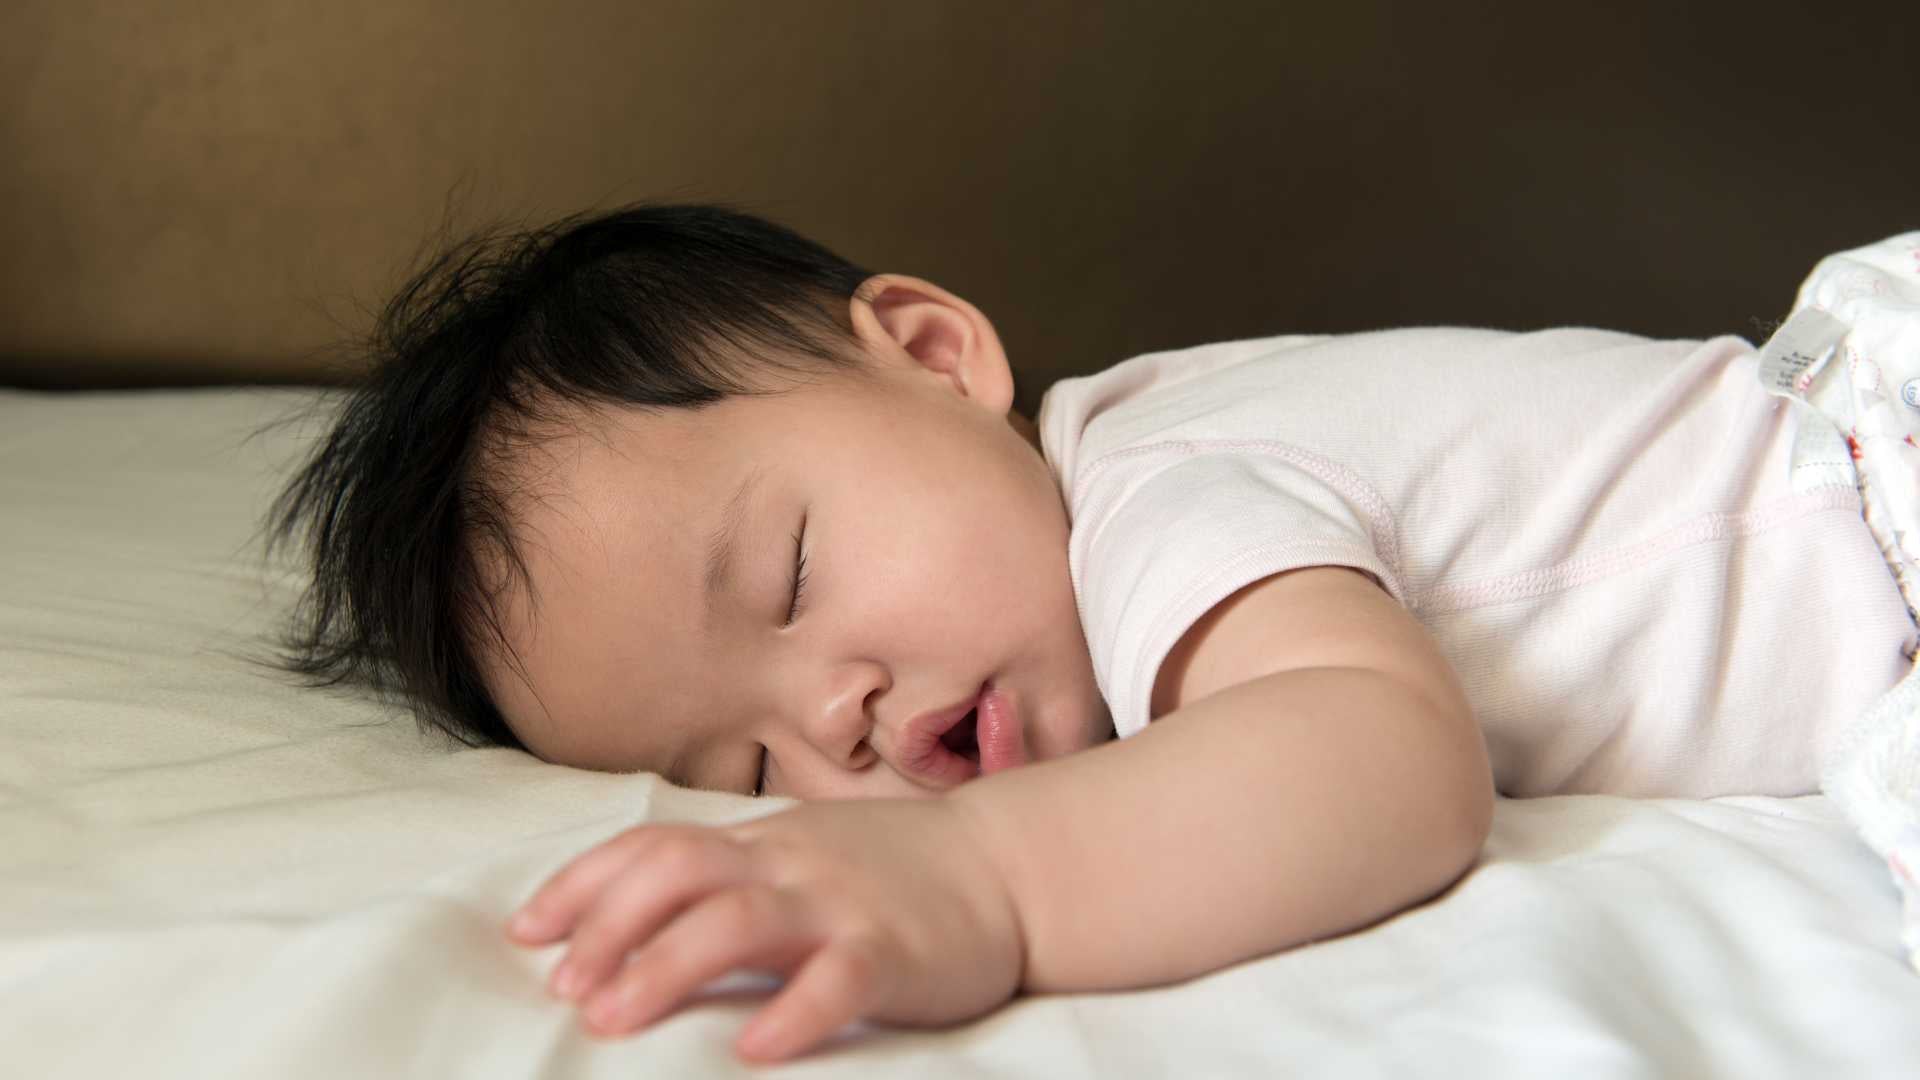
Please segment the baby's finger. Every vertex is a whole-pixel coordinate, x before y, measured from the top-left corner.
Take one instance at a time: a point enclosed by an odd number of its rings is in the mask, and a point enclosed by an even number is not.
[[[633,1031],[674,1011],[687,997],[712,980],[739,968],[787,972],[817,944],[818,936],[808,934],[801,914],[789,895],[769,886],[751,885],[710,896],[683,913],[626,962],[625,966],[584,1003],[583,1014],[589,1028],[599,1035],[614,1035]]]
[[[629,952],[643,945],[685,909],[711,895],[747,882],[747,866],[737,851],[714,834],[686,834],[649,847],[623,866],[623,872],[600,891],[588,909],[575,920],[567,955],[552,974],[552,988],[563,997],[579,1000],[619,971]]]
[[[576,857],[548,878],[508,921],[509,935],[526,945],[544,944],[568,936],[579,916],[617,875],[640,854],[647,839],[646,826],[627,830]]]
[[[769,1062],[796,1056],[813,1048],[850,1022],[872,1014],[886,992],[887,971],[874,950],[857,941],[838,941],[816,952],[773,1000],[751,1019],[735,1043],[736,1051],[747,1060]]]

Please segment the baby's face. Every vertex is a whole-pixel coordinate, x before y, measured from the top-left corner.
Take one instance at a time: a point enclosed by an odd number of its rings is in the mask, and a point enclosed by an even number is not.
[[[1058,490],[1036,446],[1010,424],[1005,405],[959,389],[954,379],[901,353],[880,356],[871,379],[834,375],[771,397],[735,397],[699,411],[600,411],[584,432],[545,445],[521,504],[520,544],[537,599],[531,607],[522,588],[510,594],[505,628],[525,667],[524,681],[503,663],[489,663],[486,682],[513,729],[543,759],[597,770],[658,772],[683,785],[748,793],[760,788],[764,752],[765,794],[811,798],[933,795],[979,775],[979,752],[937,747],[916,758],[906,732],[912,718],[973,702],[986,687],[1005,693],[1017,713],[1028,762],[1060,757],[1112,737],[1111,721],[1095,684],[1066,563],[1068,524]],[[732,536],[731,556],[708,590],[718,536]],[[795,565],[803,555],[804,586],[794,605]]]

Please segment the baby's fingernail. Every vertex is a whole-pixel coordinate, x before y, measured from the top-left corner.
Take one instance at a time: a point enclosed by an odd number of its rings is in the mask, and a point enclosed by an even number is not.
[[[529,909],[523,909],[510,918],[510,929],[515,935],[528,936],[538,931],[542,920]]]
[[[612,993],[603,993],[593,998],[584,1008],[586,1018],[596,1027],[605,1030],[613,1029],[620,1017],[624,1004],[619,995]]]
[[[762,1021],[741,1036],[738,1047],[751,1057],[763,1059],[769,1059],[779,1055],[784,1033],[776,1022]]]
[[[577,969],[567,964],[563,964],[555,970],[550,986],[556,995],[569,999],[575,996],[580,987],[581,975]]]

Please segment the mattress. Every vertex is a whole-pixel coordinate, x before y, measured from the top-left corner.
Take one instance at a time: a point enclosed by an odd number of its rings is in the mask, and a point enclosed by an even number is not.
[[[542,985],[560,950],[523,951],[502,937],[502,920],[555,868],[606,836],[646,821],[732,822],[779,810],[786,802],[677,788],[653,774],[607,775],[546,764],[516,750],[463,748],[420,733],[404,709],[357,690],[309,690],[271,666],[271,637],[300,591],[299,569],[262,553],[262,515],[282,481],[319,433],[335,392],[281,387],[66,394],[0,391],[0,976],[0,1073],[18,1077],[661,1076],[1042,1076],[1899,1077],[1920,1071],[1920,979],[1900,959],[1896,894],[1885,870],[1823,797],[1632,800],[1591,796],[1501,800],[1480,862],[1440,898],[1355,934],[1250,961],[1176,985],[1108,993],[1024,996],[970,1024],[923,1030],[853,1024],[827,1047],[789,1064],[757,1070],[731,1057],[730,1041],[774,985],[766,976],[731,975],[652,1028],[617,1041],[595,1038]]]

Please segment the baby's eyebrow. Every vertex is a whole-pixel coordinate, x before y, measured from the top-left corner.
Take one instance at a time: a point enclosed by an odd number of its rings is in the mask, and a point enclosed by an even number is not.
[[[743,480],[721,512],[719,523],[707,540],[707,555],[704,584],[706,619],[702,626],[709,624],[723,593],[730,587],[740,531],[752,493],[764,474],[764,469],[755,467]]]

